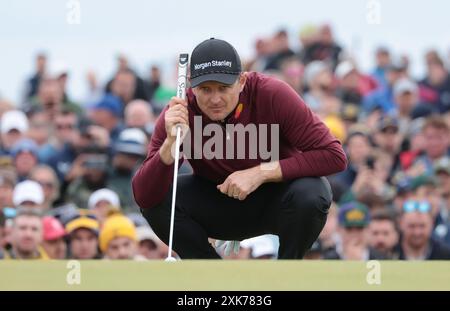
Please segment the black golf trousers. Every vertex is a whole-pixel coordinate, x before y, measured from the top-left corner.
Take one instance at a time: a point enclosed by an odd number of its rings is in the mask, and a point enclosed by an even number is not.
[[[221,259],[208,241],[208,237],[220,240],[241,240],[264,234],[273,234],[278,235],[280,243],[278,254],[278,259],[301,259],[317,238],[324,226],[332,199],[331,187],[325,177],[313,177],[301,178],[287,182],[273,183],[267,183],[262,185],[242,201],[229,197],[218,190],[215,183],[195,175],[180,175],[178,179],[174,227],[173,248],[182,259]],[[143,215],[161,240],[168,245],[170,224],[172,191],[170,189],[161,203],[154,207],[141,210]]]

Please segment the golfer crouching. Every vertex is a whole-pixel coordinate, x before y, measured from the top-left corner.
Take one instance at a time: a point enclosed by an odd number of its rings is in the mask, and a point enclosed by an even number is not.
[[[339,141],[332,136],[328,129],[306,105],[296,92],[283,82],[259,73],[242,72],[240,58],[233,46],[225,41],[212,38],[199,44],[192,52],[190,67],[190,84],[185,101],[174,96],[160,115],[149,147],[148,156],[133,178],[132,184],[134,196],[144,216],[160,239],[167,244],[169,239],[174,161],[175,125],[183,125],[182,148],[183,157],[179,161],[189,160],[194,174],[178,176],[173,235],[173,248],[182,259],[217,259],[221,258],[207,238],[228,241],[237,241],[265,234],[277,234],[280,242],[278,259],[301,259],[317,238],[325,224],[332,197],[330,185],[324,176],[334,174],[345,169],[347,164],[346,156]]]

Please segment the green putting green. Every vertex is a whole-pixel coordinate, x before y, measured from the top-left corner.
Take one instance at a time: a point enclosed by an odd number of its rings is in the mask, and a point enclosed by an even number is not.
[[[381,261],[379,267],[381,284],[369,284],[366,279],[376,280],[376,268],[368,266],[366,262],[332,261],[267,261],[263,260],[241,261],[220,261],[186,260],[177,262],[151,261],[144,262],[128,261],[80,261],[79,271],[76,264],[68,268],[68,261],[0,261],[0,290],[172,290],[275,290],[427,290],[450,290],[450,261],[419,262]],[[68,284],[67,280],[76,280],[80,275],[80,284]]]

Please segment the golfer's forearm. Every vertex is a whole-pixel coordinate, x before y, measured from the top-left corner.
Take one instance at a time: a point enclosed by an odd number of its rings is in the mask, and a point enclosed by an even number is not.
[[[161,202],[169,189],[171,185],[173,176],[173,166],[167,165],[163,163],[159,154],[157,151],[145,160],[143,164],[132,179],[132,187],[135,200],[138,205],[142,208],[151,208]]]
[[[159,152],[161,160],[164,164],[169,165],[170,165],[174,163],[174,159],[171,152],[171,148],[175,141],[171,139],[167,138],[166,138],[164,142],[161,146]]]
[[[170,153],[170,144],[164,141],[160,146],[156,143],[150,147],[149,155],[133,178],[132,185],[134,195],[136,203],[142,208],[150,208],[161,202],[172,184],[173,174],[173,163],[174,161]]]
[[[262,163],[259,167],[260,170],[263,177],[263,179],[264,183],[269,182],[279,182],[283,180],[282,171],[278,160],[274,162],[266,163]]]
[[[346,156],[341,146],[338,142],[336,142],[331,144],[326,148],[297,153],[291,157],[280,160],[280,164],[283,177],[284,180],[290,180],[305,177],[316,177],[332,175],[346,169],[347,163]]]

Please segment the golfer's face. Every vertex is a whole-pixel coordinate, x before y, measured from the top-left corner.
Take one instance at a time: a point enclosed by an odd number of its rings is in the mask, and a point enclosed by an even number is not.
[[[223,84],[218,82],[210,81],[205,82],[194,88],[193,91],[196,96],[197,102],[202,112],[208,116],[212,121],[220,121],[225,119],[234,109],[238,103],[239,95],[243,88],[246,79],[241,76],[234,84],[230,85]]]

